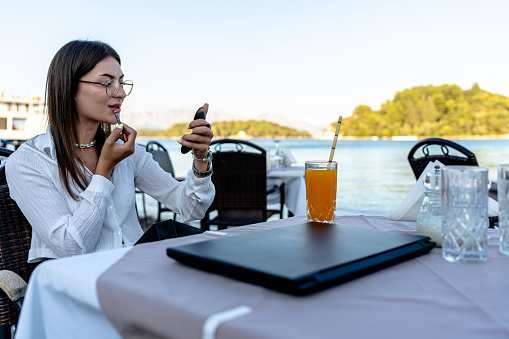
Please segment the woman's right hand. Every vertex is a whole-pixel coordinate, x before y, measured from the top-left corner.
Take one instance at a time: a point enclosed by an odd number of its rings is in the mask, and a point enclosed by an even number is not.
[[[98,162],[95,174],[104,176],[109,179],[112,171],[115,165],[135,152],[135,141],[137,132],[126,124],[122,124],[113,130],[110,135],[106,140],[103,146]],[[124,140],[123,144],[116,143],[120,139]]]

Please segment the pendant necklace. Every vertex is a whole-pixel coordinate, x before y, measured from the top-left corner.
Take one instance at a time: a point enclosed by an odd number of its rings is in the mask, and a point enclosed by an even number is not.
[[[96,142],[95,140],[90,143],[88,144],[76,144],[75,142],[75,147],[83,148],[87,148],[94,147],[94,146]]]

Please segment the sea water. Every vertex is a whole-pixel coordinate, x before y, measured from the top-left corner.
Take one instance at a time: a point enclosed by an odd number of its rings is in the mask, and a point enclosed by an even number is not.
[[[416,141],[364,140],[338,140],[334,156],[334,160],[338,161],[337,200],[337,210],[341,212],[369,215],[378,215],[387,216],[391,214],[405,197],[415,184],[416,180],[407,159],[410,149],[415,145]],[[476,156],[480,165],[489,168],[489,174],[490,180],[497,180],[497,164],[509,163],[509,140],[454,140],[473,152]],[[328,160],[333,140],[295,139],[278,139],[279,149],[289,149],[297,162],[293,166],[304,166],[306,160]],[[180,146],[175,139],[153,139],[159,142],[168,149],[177,177],[184,177],[191,168],[191,154],[181,155]],[[276,147],[275,139],[249,139],[249,141],[258,145],[269,151],[274,152]],[[146,197],[148,215],[154,216],[157,209],[157,203],[151,197]],[[150,139],[137,139],[138,144],[146,144]],[[141,197],[138,197],[138,206],[141,206]],[[431,151],[440,152],[439,148]],[[423,156],[417,152],[416,157]],[[458,154],[452,151],[451,154]]]

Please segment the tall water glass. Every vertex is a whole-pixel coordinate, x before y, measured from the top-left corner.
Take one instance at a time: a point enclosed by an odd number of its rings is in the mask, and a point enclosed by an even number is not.
[[[497,189],[499,208],[499,217],[500,239],[500,252],[506,255],[509,255],[509,164],[504,164],[502,165],[498,165],[498,176]]]
[[[489,184],[487,168],[474,166],[447,166],[442,169],[442,257],[446,260],[452,262],[485,262],[488,257],[488,194]]]
[[[308,221],[331,223],[335,222],[336,193],[337,185],[337,162],[319,161],[305,161],[305,168],[306,194],[307,216]]]
[[[488,218],[487,212],[488,206],[488,193],[489,185],[488,168],[472,166],[449,166],[442,168],[442,255],[445,260],[452,262],[485,262],[487,258],[488,240],[487,241]]]

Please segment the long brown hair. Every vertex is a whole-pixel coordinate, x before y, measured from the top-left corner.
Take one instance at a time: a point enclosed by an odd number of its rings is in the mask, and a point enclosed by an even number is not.
[[[99,62],[108,57],[112,57],[121,63],[118,53],[108,44],[98,41],[74,40],[63,46],[55,55],[50,65],[47,76],[45,100],[48,120],[55,147],[60,177],[67,191],[73,199],[78,200],[78,196],[72,191],[69,179],[82,190],[86,190],[87,184],[84,168],[79,165],[80,161],[75,152],[75,144],[78,139],[78,128],[79,120],[75,100],[80,79],[94,68]],[[96,135],[96,148],[100,156],[104,142],[111,132],[111,125],[106,123],[100,123]]]

